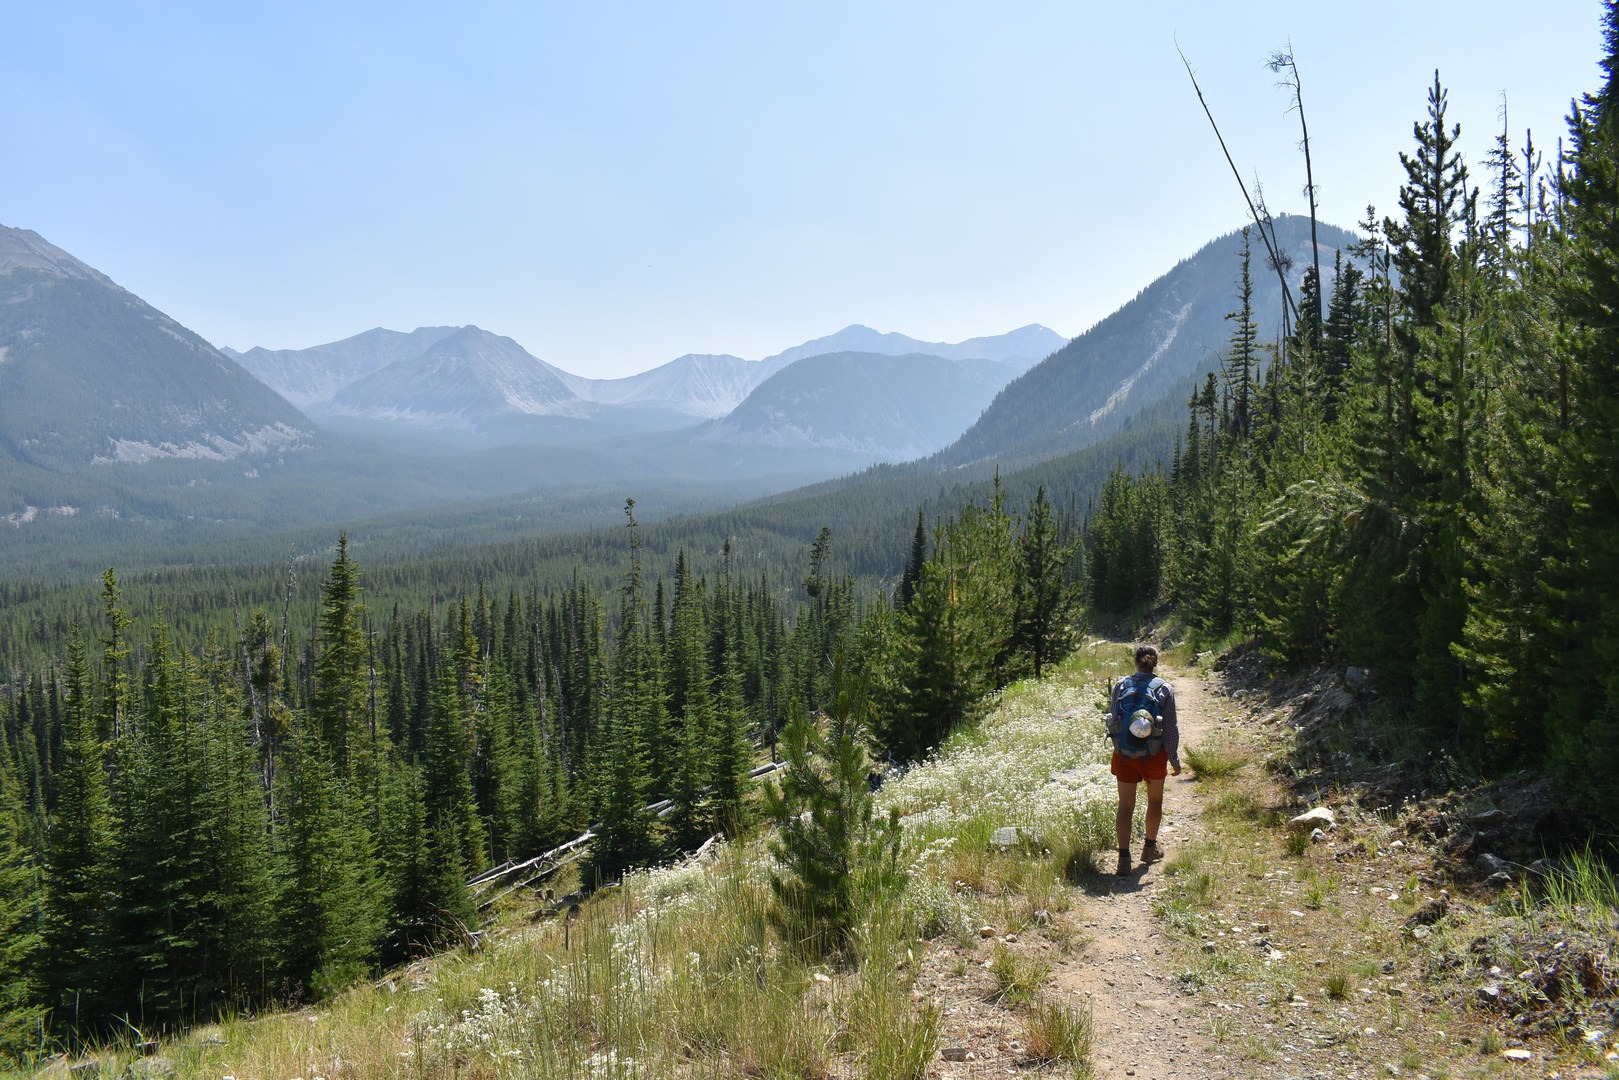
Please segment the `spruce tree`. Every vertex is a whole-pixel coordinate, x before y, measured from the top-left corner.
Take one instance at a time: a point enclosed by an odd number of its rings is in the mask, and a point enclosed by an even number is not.
[[[1063,543],[1043,485],[1038,488],[1022,534],[1020,571],[1017,581],[1017,647],[1027,658],[1035,677],[1040,678],[1049,664],[1065,655],[1072,647],[1078,599],[1076,585],[1067,575],[1078,545]]]
[[[383,959],[395,963],[448,944],[464,941],[477,916],[465,884],[466,876],[462,854],[449,842],[448,832],[429,823],[426,793],[420,769],[396,758],[389,763],[389,781],[385,786],[387,804],[384,816],[388,823],[381,854],[389,896],[387,931],[383,947]]]
[[[45,868],[42,975],[44,998],[58,1027],[76,1027],[95,1018],[101,1009],[96,990],[109,960],[104,951],[104,923],[109,905],[113,902],[107,865],[113,841],[107,746],[102,737],[102,721],[81,635],[76,624],[71,631],[65,677],[64,703],[67,734],[56,782],[57,804],[51,820],[49,852]]]
[[[621,593],[618,648],[614,661],[612,691],[607,701],[592,758],[594,833],[586,881],[614,881],[628,868],[642,863],[651,856],[651,821],[645,809],[649,799],[649,733],[662,723],[664,692],[654,650],[654,639],[645,614],[638,528],[633,515],[633,499],[626,504],[631,566]]]
[[[693,576],[683,550],[677,556],[673,611],[666,649],[669,714],[676,732],[666,790],[673,803],[667,820],[675,850],[686,850],[702,841],[716,826],[710,786],[714,774],[717,711],[708,652],[710,646],[702,583]]]
[[[371,761],[368,721],[367,643],[364,630],[359,568],[349,556],[347,534],[340,537],[337,554],[323,586],[314,671],[314,687],[310,710],[319,732],[321,744],[332,754],[338,773],[343,777],[375,775],[366,771]]]
[[[903,608],[909,604],[919,582],[927,557],[927,535],[924,526],[923,512],[919,510],[909,554],[900,582],[896,606]]]
[[[484,865],[485,832],[478,811],[472,783],[473,753],[471,734],[473,726],[454,666],[443,665],[433,693],[421,764],[428,828],[437,834],[436,844],[463,871],[475,871]]]
[[[1567,182],[1570,259],[1558,303],[1567,318],[1576,421],[1567,445],[1566,475],[1562,487],[1573,513],[1569,550],[1557,578],[1559,606],[1568,617],[1566,634],[1559,646],[1559,679],[1555,679],[1562,771],[1570,789],[1607,822],[1619,821],[1619,792],[1608,780],[1619,761],[1619,491],[1614,482],[1614,463],[1619,460],[1619,84],[1619,5],[1610,2],[1605,8],[1605,79],[1600,89],[1588,98],[1574,119],[1574,172]]]
[[[24,804],[19,773],[4,744],[0,741],[0,1069],[21,1066],[44,1049],[44,1011],[36,979],[42,957],[40,875],[32,854],[23,841]]]
[[[282,973],[292,986],[308,988],[322,998],[346,987],[370,971],[384,927],[385,904],[375,867],[373,839],[350,786],[335,773],[317,733],[306,721],[295,722],[287,741],[285,762],[280,770],[282,823],[276,834],[284,881],[277,929]]]

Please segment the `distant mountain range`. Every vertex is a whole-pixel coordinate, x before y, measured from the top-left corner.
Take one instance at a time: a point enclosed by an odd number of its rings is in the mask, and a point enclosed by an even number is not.
[[[1238,233],[1212,241],[1072,342],[1039,325],[956,343],[925,342],[856,325],[754,362],[727,355],[686,355],[632,377],[602,380],[576,376],[530,355],[513,340],[475,326],[370,331],[313,349],[221,351],[33,232],[0,227],[0,528],[70,538],[73,518],[95,518],[102,537],[117,537],[106,521],[144,521],[256,530],[520,492],[568,492],[575,506],[620,504],[626,492],[675,492],[713,504],[857,472],[874,463],[914,461],[918,475],[982,463],[1022,463],[1055,458],[1135,431],[1134,460],[1171,436],[1142,436],[1141,416],[1161,431],[1227,345],[1238,272]],[[1254,303],[1262,340],[1275,338],[1281,297],[1274,276],[1256,270]],[[1308,260],[1308,222],[1284,216],[1277,224],[1283,246],[1293,257],[1295,287]],[[1355,237],[1323,225],[1324,260]]]
[[[348,385],[395,362],[419,356],[431,346],[456,332],[456,327],[424,327],[408,333],[377,328],[339,342],[298,350],[268,350],[257,346],[242,354],[225,346],[220,350],[301,410],[326,402]]]
[[[378,328],[342,341],[302,350],[228,352],[250,372],[317,419],[396,422],[444,431],[495,430],[510,438],[512,417],[559,417],[600,422],[603,433],[668,429],[728,416],[771,377],[805,358],[836,354],[884,356],[925,355],[952,362],[989,363],[990,379],[948,380],[973,400],[949,402],[952,416],[967,408],[975,417],[998,387],[1062,346],[1067,339],[1036,324],[1002,335],[952,343],[932,343],[856,325],[755,362],[728,355],[687,355],[640,374],[613,380],[575,376],[526,353],[517,343],[475,327],[418,329],[408,334]],[[880,454],[892,454],[914,445],[913,439],[888,444],[878,432],[866,432],[858,441]],[[830,395],[840,392],[836,385],[822,388]]]

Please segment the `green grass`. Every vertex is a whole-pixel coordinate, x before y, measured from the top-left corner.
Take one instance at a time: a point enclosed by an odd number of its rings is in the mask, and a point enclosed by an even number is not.
[[[1181,752],[1186,764],[1199,780],[1220,780],[1234,775],[1250,761],[1248,756],[1220,747],[1201,747],[1188,745],[1182,748]]]
[[[1619,877],[1611,866],[1588,844],[1557,861],[1557,866],[1537,882],[1526,882],[1519,894],[1519,903],[1527,910],[1538,907],[1551,911],[1559,920],[1577,924],[1588,921],[1610,922],[1619,911]]]
[[[1003,947],[998,947],[990,963],[990,971],[996,982],[995,1000],[1005,1005],[1014,1005],[1030,1000],[1050,975],[1050,964],[1044,961],[1019,954]]]

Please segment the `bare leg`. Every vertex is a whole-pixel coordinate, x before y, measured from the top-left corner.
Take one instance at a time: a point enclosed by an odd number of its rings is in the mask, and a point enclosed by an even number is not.
[[[1145,837],[1149,840],[1156,841],[1162,816],[1165,778],[1147,779],[1148,803],[1145,818]],[[1124,840],[1123,846],[1128,846],[1129,833],[1127,826],[1123,834]]]
[[[1136,782],[1118,780],[1118,807],[1116,815],[1116,830],[1119,850],[1128,849],[1130,845],[1133,813],[1136,795]],[[1162,781],[1159,781],[1159,796],[1161,809]],[[1149,823],[1148,830],[1150,835],[1153,831],[1153,824]]]

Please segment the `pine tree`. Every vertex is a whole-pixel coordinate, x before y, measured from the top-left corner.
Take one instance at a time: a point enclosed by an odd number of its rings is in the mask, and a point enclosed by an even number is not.
[[[709,786],[714,774],[716,710],[708,658],[708,632],[702,585],[692,576],[683,549],[677,557],[673,615],[667,642],[668,701],[678,740],[668,748],[672,767],[668,772],[668,794],[673,802],[669,816],[671,838],[676,850],[688,849],[704,839],[716,825]]]
[[[94,991],[108,962],[103,950],[103,925],[111,897],[107,864],[112,845],[112,814],[108,783],[108,754],[102,735],[102,722],[79,628],[75,624],[70,636],[64,702],[67,736],[56,781],[57,803],[51,822],[49,855],[46,862],[42,973],[44,997],[58,1026],[77,1026],[98,1016],[100,1006]]]
[[[429,950],[465,940],[477,916],[467,889],[464,857],[451,841],[450,832],[430,824],[425,786],[419,769],[397,758],[390,763],[384,818],[388,822],[382,854],[390,900],[383,957],[390,962],[399,962]]]
[[[1571,357],[1565,329],[1571,317],[1558,298],[1564,293],[1572,245],[1545,220],[1532,226],[1533,239],[1517,250],[1509,245],[1520,213],[1527,219],[1529,207],[1511,208],[1512,191],[1523,197],[1524,188],[1515,165],[1499,160],[1500,142],[1491,160],[1497,186],[1491,202],[1486,271],[1497,280],[1489,313],[1494,346],[1489,393],[1480,410],[1488,452],[1481,454],[1473,475],[1478,497],[1467,529],[1467,612],[1462,641],[1456,649],[1469,674],[1463,701],[1476,721],[1480,747],[1499,762],[1543,760],[1547,740],[1546,673],[1556,670],[1569,615],[1557,583],[1569,563],[1573,494],[1566,485],[1567,446],[1574,433],[1570,394]]]
[[[1004,508],[1004,494],[997,483],[988,508],[968,504],[959,517],[940,528],[910,604],[897,614],[889,654],[877,660],[886,670],[874,680],[878,699],[872,721],[878,742],[897,759],[913,760],[939,744],[956,727],[977,714],[985,694],[1007,683],[1016,672],[1017,590],[1020,557],[1013,523]]]
[[[280,771],[282,823],[276,834],[285,879],[277,929],[282,972],[292,985],[312,989],[317,996],[326,996],[348,986],[371,969],[383,930],[385,913],[375,867],[373,840],[349,786],[334,772],[327,753],[319,746],[319,735],[302,722],[295,723],[287,741],[285,761]]]
[[[109,921],[113,944],[104,977],[115,1009],[164,1021],[185,1020],[258,999],[264,991],[263,973],[273,952],[267,930],[275,900],[266,840],[266,818],[255,766],[236,699],[222,691],[227,661],[214,650],[212,680],[189,652],[174,646],[161,620],[152,631],[141,700],[126,729],[111,878],[119,902]]]
[[[1117,614],[1154,604],[1159,597],[1163,562],[1164,525],[1168,503],[1165,478],[1151,474],[1137,480],[1117,466],[1106,482],[1085,528],[1086,592],[1089,605],[1102,612]]]
[[[481,816],[487,828],[489,860],[497,864],[516,857],[523,851],[524,815],[524,716],[518,682],[508,670],[506,660],[497,653],[489,658],[483,707],[480,711],[475,746],[475,791]],[[528,767],[537,770],[540,764],[530,759]]]
[[[35,978],[42,957],[40,875],[32,853],[23,842],[24,803],[19,770],[0,741],[0,1068],[21,1066],[44,1048],[44,1012]]]
[[[927,557],[927,535],[924,526],[923,512],[919,510],[909,554],[901,579],[898,593],[897,606],[903,608],[909,604],[919,582]]]
[[[132,623],[122,606],[121,593],[114,570],[110,568],[103,573],[103,608],[107,629],[102,658],[104,678],[100,738],[116,740],[120,737],[130,703],[130,674],[127,667],[131,653],[123,634]]]
[[[594,834],[586,880],[613,881],[626,869],[644,862],[651,855],[651,822],[646,812],[650,766],[648,734],[663,721],[663,692],[650,629],[643,608],[643,586],[638,528],[633,515],[633,499],[625,505],[631,557],[629,574],[621,593],[618,644],[611,695],[606,703],[596,747],[592,754]]]
[[[1046,666],[1065,655],[1072,647],[1077,609],[1077,588],[1067,575],[1078,545],[1063,543],[1042,484],[1037,490],[1021,539],[1021,557],[1017,603],[1017,646],[1027,657],[1035,677],[1040,679]]]
[[[250,1005],[265,999],[272,988],[267,977],[274,964],[274,913],[278,905],[280,884],[270,844],[269,818],[260,765],[248,721],[228,673],[232,658],[216,654],[205,672],[204,699],[203,824],[210,866],[202,904],[218,931],[211,984],[200,990],[218,1003]]]
[[[897,861],[901,839],[897,808],[886,822],[879,822],[866,776],[869,771],[864,750],[865,689],[847,673],[841,653],[833,662],[833,706],[823,729],[801,710],[783,732],[789,767],[779,784],[766,787],[766,811],[780,831],[771,848],[779,867],[770,873],[776,905],[770,918],[790,949],[808,958],[821,958],[847,947],[861,901],[903,885],[903,875]]]
[[[1258,329],[1252,306],[1253,288],[1250,269],[1249,231],[1245,228],[1242,232],[1238,296],[1239,304],[1238,310],[1227,315],[1233,326],[1226,353],[1222,360],[1222,375],[1228,398],[1232,403],[1229,428],[1230,437],[1240,442],[1247,440],[1253,433],[1256,380],[1259,368]]]
[[[1368,351],[1367,390],[1357,400],[1352,425],[1353,443],[1370,449],[1361,478],[1369,499],[1350,538],[1350,565],[1337,598],[1342,610],[1339,643],[1350,656],[1381,671],[1383,689],[1398,698],[1419,691],[1430,715],[1454,716],[1462,688],[1452,649],[1461,639],[1466,607],[1461,591],[1465,521],[1472,495],[1469,476],[1475,453],[1471,423],[1476,342],[1471,337],[1477,299],[1472,266],[1476,192],[1469,192],[1467,170],[1456,148],[1460,128],[1446,125],[1447,96],[1436,75],[1428,96],[1428,118],[1413,125],[1416,153],[1400,155],[1407,179],[1400,192],[1401,218],[1382,224],[1392,248],[1390,265],[1396,277],[1397,317],[1390,319],[1390,347]]]
[[[460,871],[475,871],[484,865],[485,832],[478,811],[472,783],[473,755],[471,732],[473,727],[461,689],[464,684],[454,665],[443,665],[433,693],[421,762],[427,827],[437,835],[435,842],[447,858],[452,858]]]
[[[748,738],[748,717],[745,697],[740,641],[733,640],[727,650],[725,663],[721,673],[709,784],[712,826],[734,838],[744,834],[748,825],[747,799],[752,786],[753,747]]]
[[[375,775],[374,770],[367,772],[375,756],[369,733],[367,661],[368,651],[364,627],[358,566],[349,558],[347,534],[339,538],[338,552],[323,586],[313,690],[310,711],[319,731],[321,744],[332,754],[339,774],[344,777]]]
[[[1605,8],[1605,83],[1585,103],[1574,120],[1574,172],[1567,185],[1570,258],[1558,304],[1567,317],[1576,420],[1567,450],[1567,472],[1562,486],[1573,512],[1569,552],[1557,577],[1559,605],[1568,617],[1566,635],[1560,643],[1557,701],[1561,771],[1573,793],[1588,800],[1593,811],[1609,822],[1619,821],[1619,794],[1608,780],[1619,761],[1619,491],[1614,484],[1614,462],[1619,460],[1619,6],[1610,2]]]

